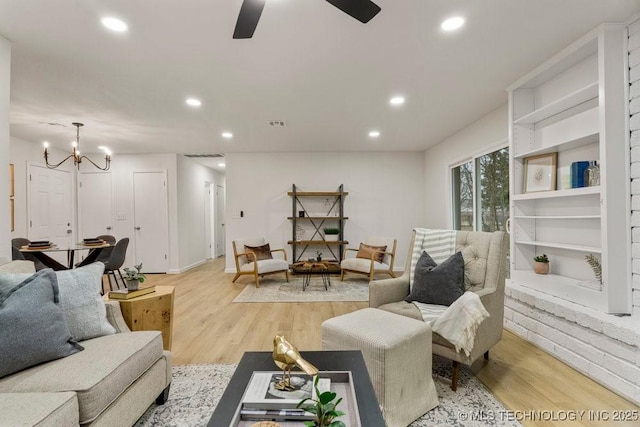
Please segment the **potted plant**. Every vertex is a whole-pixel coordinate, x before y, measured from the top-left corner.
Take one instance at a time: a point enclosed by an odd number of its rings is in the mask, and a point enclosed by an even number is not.
[[[549,272],[549,260],[546,254],[542,254],[534,257],[534,272],[537,274],[548,274]]]
[[[127,284],[127,290],[132,291],[138,290],[139,284],[144,282],[145,278],[144,273],[141,273],[142,263],[134,266],[135,270],[128,268],[123,269],[125,273],[124,277]]]
[[[316,251],[316,261],[320,262],[321,260],[322,262],[322,252],[320,251]]]
[[[340,230],[339,228],[333,227],[327,227],[323,228],[325,240],[328,241],[338,241]]]
[[[319,376],[316,376],[314,382],[314,386],[316,398],[305,398],[297,404],[296,408],[301,408],[308,412],[315,414],[315,421],[305,421],[303,425],[310,427],[345,427],[345,424],[341,421],[334,421],[334,419],[344,415],[344,412],[335,409],[342,400],[340,397],[337,401],[333,402],[337,396],[335,392],[327,391],[320,393],[318,387],[318,382]],[[313,402],[314,403],[303,406],[307,401]]]

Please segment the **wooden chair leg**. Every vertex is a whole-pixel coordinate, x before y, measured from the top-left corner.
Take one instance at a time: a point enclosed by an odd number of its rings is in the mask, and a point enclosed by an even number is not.
[[[374,270],[372,270],[369,275],[369,280],[372,281],[374,280]]]
[[[254,273],[256,288],[260,287],[259,286],[259,276],[257,272]]]
[[[452,371],[451,388],[454,392],[457,391],[457,385],[459,373],[459,362],[453,360],[452,365]]]
[[[484,358],[485,360],[489,360],[489,351],[486,351],[484,354]]]
[[[240,273],[236,273],[235,277],[233,278],[232,283],[236,283],[234,282],[239,278],[241,274]]]
[[[392,278],[396,278],[396,277],[395,273],[391,270],[389,270],[389,274]]]
[[[285,270],[286,281],[289,282],[289,273],[288,275],[289,271],[287,270]]]

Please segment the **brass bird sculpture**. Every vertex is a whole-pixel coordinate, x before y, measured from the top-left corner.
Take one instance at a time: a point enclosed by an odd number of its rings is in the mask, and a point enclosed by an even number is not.
[[[276,335],[274,338],[273,360],[278,367],[283,370],[283,376],[281,381],[274,386],[278,389],[290,391],[294,389],[290,382],[290,373],[292,368],[296,366],[309,375],[313,376],[318,374],[318,369],[310,363],[303,359],[298,350],[294,345],[290,343],[281,335]]]

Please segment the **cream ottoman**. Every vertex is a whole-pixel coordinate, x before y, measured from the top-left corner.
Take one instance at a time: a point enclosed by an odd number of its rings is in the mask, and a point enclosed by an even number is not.
[[[424,322],[373,308],[367,308],[330,319],[322,323],[322,350],[361,350],[379,403],[388,427],[405,427],[413,421],[439,404],[432,374],[431,327]]]

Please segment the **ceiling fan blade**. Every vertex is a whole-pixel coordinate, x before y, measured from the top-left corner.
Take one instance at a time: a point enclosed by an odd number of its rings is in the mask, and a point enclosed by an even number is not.
[[[325,0],[349,15],[363,23],[367,23],[381,11],[381,8],[370,0]]]
[[[250,38],[253,36],[265,4],[266,0],[244,0],[242,4],[236,24],[233,36],[233,39],[243,39]]]

